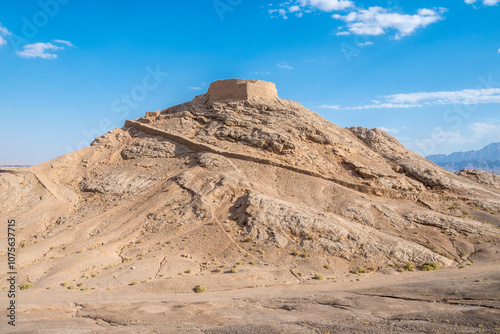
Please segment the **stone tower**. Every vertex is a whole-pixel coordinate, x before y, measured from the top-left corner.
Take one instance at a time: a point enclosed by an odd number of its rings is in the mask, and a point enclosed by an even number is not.
[[[278,98],[277,91],[275,84],[270,82],[255,80],[231,79],[223,80],[216,81],[210,84],[207,94],[209,101],[245,100],[249,100],[255,97],[272,99],[270,98]]]

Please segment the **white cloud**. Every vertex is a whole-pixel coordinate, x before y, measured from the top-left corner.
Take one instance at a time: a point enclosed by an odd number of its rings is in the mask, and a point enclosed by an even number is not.
[[[70,47],[76,47],[70,42],[65,40],[55,39],[54,38],[53,42],[58,44],[62,44],[66,45]]]
[[[381,103],[379,104],[375,104],[367,105],[352,107],[345,107],[341,109],[348,110],[357,110],[376,109],[406,109],[411,108],[422,107],[422,105],[420,104],[403,104],[385,103]]]
[[[482,2],[486,6],[494,6],[500,3],[500,0],[465,0],[465,3],[469,4],[473,4],[479,1]]]
[[[4,45],[8,42],[2,37],[4,37],[11,34],[7,29],[0,24],[0,46]]]
[[[472,140],[468,139],[461,134],[460,130],[452,131],[446,131],[439,127],[433,129],[433,131],[430,136],[431,140],[434,145],[442,145],[446,146],[461,145],[472,142]],[[418,151],[425,147],[429,144],[429,139],[424,139],[422,140],[417,140],[409,144],[409,148],[413,150]]]
[[[266,76],[270,75],[274,75],[275,74],[269,71],[261,72],[256,71],[258,72],[251,72],[248,74],[257,75]]]
[[[484,123],[471,123],[468,127],[472,132],[472,139],[476,141],[487,137],[491,141],[496,141],[500,139],[500,125],[497,120],[496,122]],[[491,124],[496,123],[498,124]]]
[[[437,10],[427,9],[419,9],[417,13],[413,15],[394,13],[385,8],[376,6],[365,9],[358,8],[346,15],[334,14],[332,17],[346,22],[348,33],[356,35],[371,35],[373,36],[386,34],[388,30],[396,30],[395,38],[399,38],[410,35],[420,28],[423,28],[444,18],[440,15],[446,10],[442,9]]]
[[[188,89],[193,90],[202,90],[202,87],[188,87]]]
[[[8,35],[12,34],[6,29],[6,28],[1,25],[3,24],[0,24],[0,34],[5,35],[3,36]]]
[[[288,62],[280,62],[282,63],[278,63],[277,66],[278,67],[284,69],[286,69],[293,70],[293,66],[292,68],[291,66],[286,63]]]
[[[324,109],[329,109],[338,110],[343,109],[340,106],[336,105],[322,105],[320,106],[319,107],[319,108]]]
[[[389,9],[377,6],[370,7],[366,9],[356,6],[353,1],[343,0],[291,0],[277,4],[278,9],[273,9],[267,10],[272,17],[277,17],[276,13],[284,19],[288,19],[287,13],[295,13],[297,17],[301,17],[305,13],[311,13],[317,11],[327,12],[340,11],[344,11],[346,14],[333,13],[332,18],[344,21],[347,24],[335,35],[372,35],[372,36],[385,34],[389,31],[396,31],[395,38],[399,38],[410,35],[420,28],[423,28],[433,23],[443,19],[442,14],[447,10],[443,8],[432,9],[424,8],[418,10],[416,14],[412,15],[392,12]]]
[[[284,20],[288,19],[287,14],[286,16],[287,12],[286,10],[281,8],[281,9],[278,10],[279,15],[283,17],[283,19],[286,19]]]
[[[373,45],[373,42],[367,41],[369,42],[361,42],[356,44],[361,47],[365,47],[371,45]]]
[[[311,13],[316,10],[327,12],[342,10],[355,7],[353,1],[347,0],[291,0],[277,4],[278,8],[271,9],[267,10],[272,17],[278,17],[274,14],[277,14],[284,19],[288,19],[287,13],[295,13],[298,18],[302,17],[304,13]],[[273,4],[268,5],[273,7]]]
[[[54,45],[51,43],[36,43],[23,46],[23,50],[15,53],[24,58],[35,58],[52,59],[57,58],[57,54],[46,52],[49,51],[56,51],[65,49],[59,46]]]
[[[468,105],[482,103],[480,104],[489,103],[500,103],[500,88],[488,88],[486,89],[467,89],[458,91],[423,92],[404,94],[397,94],[386,96],[386,100],[391,103],[409,103],[413,104],[420,103],[424,103],[428,105],[464,104]]]
[[[479,104],[500,103],[500,88],[489,88],[485,89],[469,89],[458,91],[423,92],[395,94],[381,97],[383,101],[371,99],[372,104],[347,107],[335,106],[335,109],[348,110],[386,109],[401,109],[416,108],[435,105],[454,105],[458,104],[467,105]],[[331,108],[327,105],[323,105],[318,108]]]
[[[500,54],[500,47],[498,50],[498,54]]]
[[[437,130],[439,131],[434,132],[433,137],[436,143],[446,145],[456,145],[463,144],[467,143],[471,141],[465,137],[458,131],[441,131]]]
[[[299,1],[304,5],[302,6],[309,6],[320,9],[321,10],[329,12],[336,10],[345,10],[343,9],[354,7],[354,3],[352,1],[342,0],[301,0],[303,1]]]

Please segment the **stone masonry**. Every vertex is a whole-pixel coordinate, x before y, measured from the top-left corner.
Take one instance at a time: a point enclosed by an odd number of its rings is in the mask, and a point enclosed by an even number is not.
[[[208,90],[207,95],[210,101],[242,100],[249,100],[255,97],[272,99],[273,98],[278,98],[276,87],[274,83],[256,80],[228,79],[226,80],[221,80],[211,83]]]

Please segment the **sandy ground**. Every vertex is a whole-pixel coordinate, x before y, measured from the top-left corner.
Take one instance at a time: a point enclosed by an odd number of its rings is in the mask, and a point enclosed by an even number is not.
[[[267,287],[221,291],[207,291],[198,295],[194,292],[178,293],[159,293],[153,283],[146,283],[134,290],[129,288],[110,290],[81,292],[62,289],[58,291],[24,290],[18,300],[19,310],[16,328],[9,327],[3,319],[0,329],[4,333],[347,333],[500,333],[500,264],[467,267],[462,269],[446,269],[433,272],[376,273],[361,275],[350,274],[327,280],[310,280],[298,283],[279,284]],[[237,273],[229,279],[238,280]]]

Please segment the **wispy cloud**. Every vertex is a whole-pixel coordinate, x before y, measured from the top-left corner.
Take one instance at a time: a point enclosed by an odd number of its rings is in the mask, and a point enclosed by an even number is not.
[[[253,75],[268,76],[273,75],[275,74],[269,71],[261,72],[256,71],[258,72],[250,72],[249,74]]]
[[[470,105],[468,104],[500,103],[500,88],[488,88],[486,89],[467,89],[458,91],[423,92],[404,94],[397,94],[386,96],[386,100],[391,103],[412,103],[410,104],[422,103],[434,105],[459,104],[463,104]]]
[[[353,1],[343,0],[290,0],[278,4],[275,8],[269,10],[271,17],[281,17],[287,20],[289,13],[301,18],[305,13],[322,12],[343,12],[344,14],[334,13],[331,17],[345,22],[345,23],[336,34],[340,36],[345,35],[370,35],[372,36],[383,35],[395,30],[394,38],[399,38],[413,34],[417,29],[425,27],[433,23],[443,19],[442,14],[447,10],[443,8],[428,9],[426,8],[419,9],[416,14],[411,15],[403,13],[397,13],[390,9],[377,6],[373,6],[366,9],[360,6],[356,6]]]
[[[378,109],[404,109],[421,107],[424,105],[418,104],[405,104],[385,103],[375,103],[375,104],[347,107],[336,106],[322,105],[318,108],[327,109],[350,110],[355,110]]]
[[[417,13],[413,15],[396,13],[391,12],[385,8],[375,6],[368,9],[363,9],[359,8],[345,15],[336,14],[332,15],[333,18],[341,20],[346,23],[346,30],[339,32],[344,34],[363,35],[369,35],[374,36],[386,34],[389,31],[396,31],[395,38],[399,38],[410,35],[420,28],[423,28],[431,24],[443,19],[442,14],[445,10],[441,8],[436,10],[430,9],[419,9]]]
[[[289,63],[285,62],[280,62],[282,63],[278,63],[277,66],[278,67],[284,69],[294,70],[293,69],[293,67],[287,64]]]
[[[474,4],[479,1],[483,3],[483,5],[488,6],[494,6],[500,3],[500,0],[465,0],[465,3],[470,4]]]
[[[64,50],[64,46],[59,46],[61,45],[65,45],[69,47],[75,47],[71,42],[62,40],[55,39],[53,42],[60,45],[56,45],[51,43],[40,43],[28,44],[23,46],[23,51],[16,52],[17,55],[24,58],[36,58],[49,59],[53,59],[57,58],[57,54],[52,52],[57,51]]]
[[[323,11],[329,12],[337,10],[343,10],[349,8],[354,7],[354,5],[353,1],[341,0],[300,0],[301,5],[304,7],[308,6],[319,9]]]
[[[319,108],[323,109],[327,109],[340,110],[344,108],[342,108],[338,105],[322,105],[320,106],[319,107]]]
[[[484,123],[478,122],[470,124],[468,127],[473,133],[471,138],[475,141],[480,140],[487,137],[491,141],[495,141],[500,140],[500,122],[497,120],[490,120],[490,123]]]
[[[207,84],[206,82],[202,82],[200,85],[196,86],[192,86],[188,87],[188,89],[193,90],[204,90],[202,89],[206,88]]]
[[[278,9],[272,9],[268,10],[268,11],[272,18],[273,17],[277,17],[276,15],[283,18],[284,20],[288,19],[287,12],[288,14],[288,11],[282,8]]]
[[[366,42],[360,42],[356,44],[361,47],[365,47],[371,45],[373,45],[373,42],[370,41]]]
[[[57,55],[53,53],[49,53],[48,51],[53,51],[62,50],[64,47],[57,46],[50,43],[36,43],[23,46],[23,51],[16,52],[17,55],[24,58],[34,58],[53,59],[57,58]]]
[[[66,45],[70,47],[76,47],[70,42],[65,40],[55,39],[54,38],[53,42],[58,44],[62,44]]]
[[[303,16],[306,13],[312,13],[316,11],[329,12],[340,10],[345,10],[345,9],[354,7],[353,1],[347,0],[290,0],[277,4],[277,8],[273,8],[268,10],[270,15],[275,18],[280,17],[286,20],[289,14],[292,14],[299,18]],[[274,4],[270,4],[270,6],[274,6]]]
[[[384,96],[377,100],[373,99],[371,104],[344,107],[336,105],[335,106],[323,105],[318,108],[327,109],[354,110],[379,109],[401,109],[416,108],[435,105],[455,105],[459,104],[464,105],[500,103],[500,88],[489,88],[485,89],[468,89],[457,91],[420,92],[414,93],[403,93]]]
[[[433,145],[446,146],[457,146],[484,141],[485,139],[489,142],[495,142],[500,141],[500,120],[490,119],[489,118],[488,123],[480,122],[472,123],[467,126],[457,130],[449,130],[438,127],[434,128],[428,139],[419,139],[408,142],[407,147],[412,150],[427,155],[433,152],[429,152],[429,148]]]
[[[4,45],[8,42],[2,37],[4,37],[11,34],[7,29],[8,28],[3,27],[1,23],[0,26],[0,46]]]

